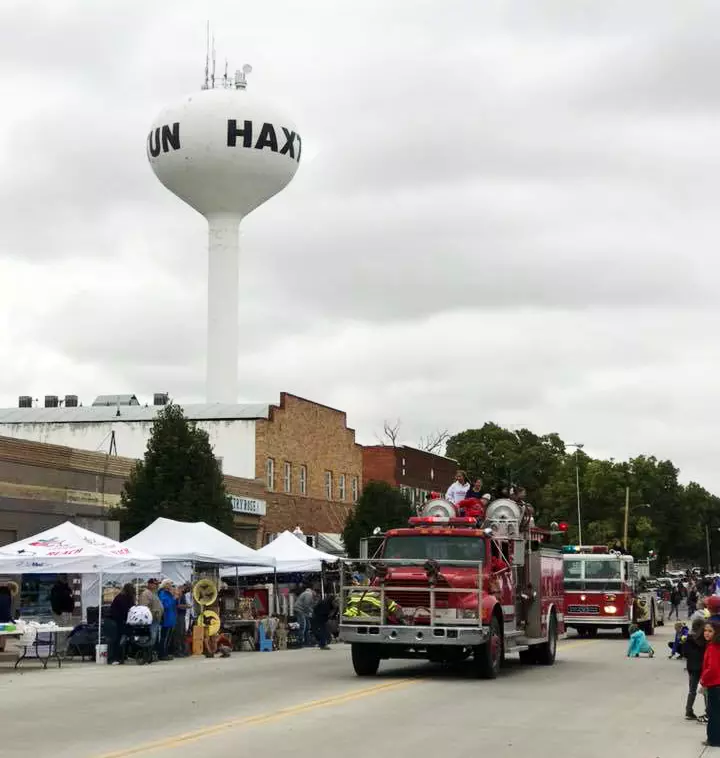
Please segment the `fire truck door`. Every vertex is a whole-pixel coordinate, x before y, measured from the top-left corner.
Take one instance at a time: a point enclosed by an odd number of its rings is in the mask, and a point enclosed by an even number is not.
[[[540,551],[530,551],[527,557],[526,570],[526,584],[518,588],[528,599],[523,601],[523,605],[526,635],[532,638],[542,637],[542,609],[541,586],[541,556]]]

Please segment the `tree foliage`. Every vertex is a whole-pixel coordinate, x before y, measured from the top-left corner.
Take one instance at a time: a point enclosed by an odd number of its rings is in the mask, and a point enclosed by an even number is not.
[[[348,517],[343,532],[343,541],[349,556],[354,557],[358,556],[360,540],[371,536],[375,527],[380,527],[383,531],[390,528],[407,526],[409,517],[413,514],[410,502],[400,490],[384,482],[378,481],[371,481],[365,486],[353,512]]]
[[[672,559],[706,565],[705,526],[717,535],[720,524],[720,500],[694,481],[682,486],[678,478],[679,471],[671,461],[643,455],[622,462],[591,458],[583,452],[568,448],[557,434],[537,435],[526,429],[512,431],[487,422],[482,428],[467,430],[451,437],[447,444],[447,455],[456,459],[471,478],[481,476],[487,489],[512,483],[524,486],[528,492],[528,500],[535,506],[538,523],[546,525],[553,521],[566,521],[570,526],[568,539],[572,542],[578,541],[576,467],[579,474],[583,540],[586,544],[610,544],[623,539],[626,491],[629,487],[628,547],[637,558],[645,557],[649,550],[656,550],[661,566]]]
[[[137,463],[124,487],[120,505],[113,513],[113,517],[120,520],[123,539],[134,535],[160,517],[164,517],[182,521],[203,521],[227,533],[232,533],[233,521],[231,505],[225,490],[223,478],[219,463],[213,452],[207,433],[186,418],[180,406],[172,404],[165,407],[155,418],[151,434],[143,460]]]

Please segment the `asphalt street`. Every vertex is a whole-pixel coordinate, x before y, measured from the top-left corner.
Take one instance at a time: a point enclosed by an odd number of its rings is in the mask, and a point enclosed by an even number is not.
[[[695,758],[720,754],[720,749],[703,749],[704,726],[682,720],[687,679],[682,662],[667,660],[668,626],[653,639],[658,653],[654,659],[626,659],[626,642],[614,633],[589,641],[573,637],[561,643],[555,667],[526,667],[511,659],[498,681],[478,681],[464,673],[418,662],[384,662],[377,678],[359,679],[353,675],[347,649],[339,644],[328,651],[312,650],[236,654],[228,660],[196,658],[141,667],[131,665],[110,667],[76,663],[45,671],[30,663],[22,673],[0,665],[2,724],[0,755],[9,758],[32,755],[36,758],[218,758],[265,754],[295,758],[367,758],[368,754],[428,756],[562,756],[580,754],[585,758]]]

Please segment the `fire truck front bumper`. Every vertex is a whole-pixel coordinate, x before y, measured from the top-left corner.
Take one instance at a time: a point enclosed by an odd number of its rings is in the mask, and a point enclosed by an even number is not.
[[[621,616],[569,615],[566,611],[564,615],[564,622],[566,627],[585,626],[616,628],[622,626],[629,625],[631,622],[626,616]]]
[[[339,630],[339,636],[342,641],[348,643],[374,643],[413,647],[448,646],[469,647],[483,644],[487,642],[489,637],[489,628],[480,626],[436,626],[386,625],[341,624]]]

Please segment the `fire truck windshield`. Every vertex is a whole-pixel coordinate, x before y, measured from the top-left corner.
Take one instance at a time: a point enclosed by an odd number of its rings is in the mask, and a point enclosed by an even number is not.
[[[588,591],[595,590],[622,590],[622,562],[616,559],[603,559],[579,557],[566,558],[564,562],[564,585],[566,590],[584,590]]]
[[[485,553],[485,541],[479,537],[445,535],[389,536],[384,544],[383,557],[390,559],[433,559],[439,561],[484,561]]]

